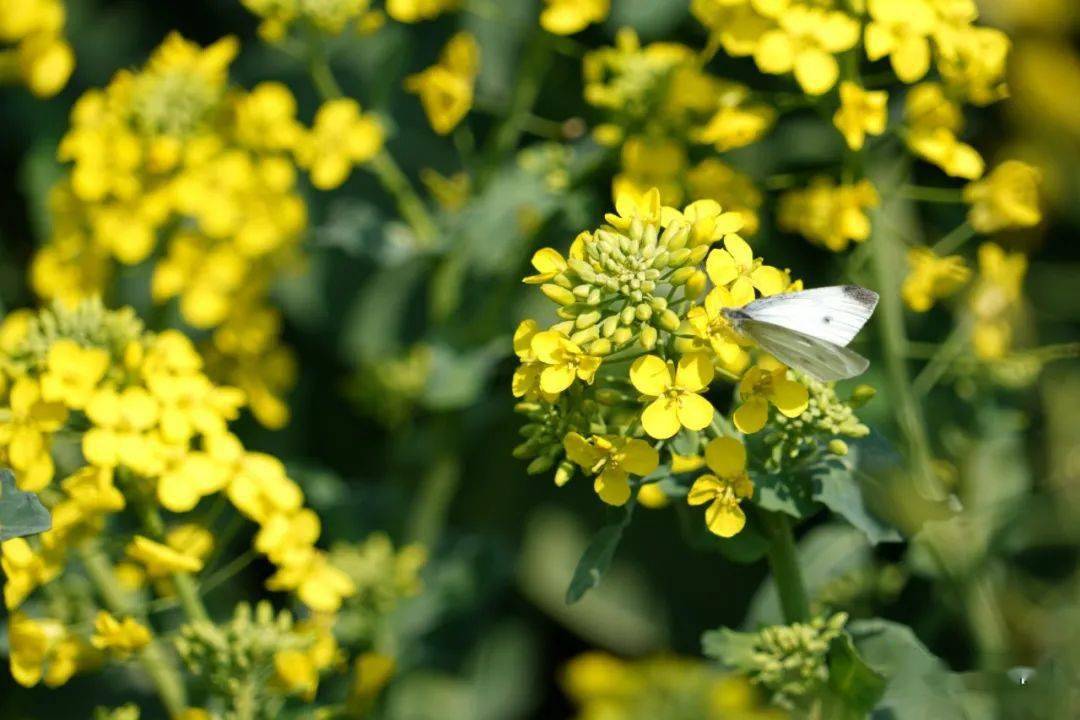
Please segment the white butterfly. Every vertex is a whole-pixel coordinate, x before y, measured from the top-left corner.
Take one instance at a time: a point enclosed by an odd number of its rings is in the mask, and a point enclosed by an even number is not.
[[[723,312],[735,331],[753,340],[763,349],[790,367],[804,371],[821,381],[833,381],[857,376],[867,369],[870,361],[846,347],[871,316],[880,298],[877,293],[855,285],[846,285],[820,288],[765,297],[738,308],[726,308]]]

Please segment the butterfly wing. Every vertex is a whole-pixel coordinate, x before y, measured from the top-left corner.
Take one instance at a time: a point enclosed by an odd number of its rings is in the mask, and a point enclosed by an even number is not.
[[[805,372],[820,381],[826,382],[850,378],[862,374],[869,367],[869,361],[851,349],[782,326],[753,319],[744,319],[739,324],[739,331],[752,339],[763,349],[788,366]]]
[[[812,289],[800,292],[780,294],[759,299],[741,308],[742,315],[752,320],[777,326],[839,346],[847,346],[871,316],[878,301],[878,295],[874,292],[855,285],[845,285]]]

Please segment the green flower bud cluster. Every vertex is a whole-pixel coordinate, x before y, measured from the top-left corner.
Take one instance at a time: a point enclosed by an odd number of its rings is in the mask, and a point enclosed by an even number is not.
[[[595,431],[591,428],[604,426],[600,404],[584,396],[575,404],[563,398],[553,404],[534,401],[518,402],[514,411],[524,414],[528,421],[518,430],[525,440],[513,449],[513,456],[518,459],[531,459],[527,469],[528,474],[535,475],[549,471],[564,456],[563,439],[570,431],[588,435]],[[573,465],[564,459],[556,469],[556,484],[561,485],[568,481],[573,472]]]
[[[699,267],[710,247],[706,244],[688,247],[691,227],[688,223],[674,222],[665,228],[634,218],[624,233],[609,226],[579,236],[581,252],[579,257],[571,256],[567,261],[567,268],[541,287],[542,291],[560,306],[556,314],[566,322],[559,329],[591,355],[606,355],[636,343],[646,350],[652,350],[658,342],[660,332],[675,333],[683,320],[673,307],[676,302],[696,296],[704,287],[705,275]]]
[[[418,343],[410,348],[404,355],[379,360],[362,365],[356,374],[352,386],[353,396],[364,409],[370,411],[371,416],[392,428],[400,425],[412,416],[415,405],[422,397],[433,368],[433,351],[429,345]]]
[[[253,610],[248,603],[238,603],[232,621],[219,626],[209,621],[196,621],[183,626],[175,643],[178,653],[190,672],[204,682],[213,694],[235,704],[224,718],[240,717],[246,712],[256,712],[245,716],[253,718],[274,718],[279,701],[264,692],[273,676],[273,657],[277,651],[289,649],[303,649],[311,643],[311,638],[294,632],[293,618],[287,610],[276,612],[269,601],[260,601]]]
[[[394,611],[402,600],[418,595],[423,589],[420,573],[427,561],[427,552],[423,546],[414,543],[396,550],[388,534],[377,532],[369,536],[362,544],[337,543],[330,550],[330,562],[348,575],[358,590],[348,599],[338,618],[336,630],[343,639],[352,643],[373,641],[382,621]]]
[[[861,438],[869,434],[869,428],[858,419],[854,409],[869,400],[867,396],[868,386],[860,386],[847,401],[841,400],[835,390],[835,383],[824,383],[800,373],[796,379],[808,389],[809,401],[806,411],[794,418],[789,418],[778,412],[775,417],[773,430],[765,436],[765,443],[772,447],[768,463],[771,469],[777,469],[787,463],[806,454],[818,451],[823,446],[831,455],[844,456],[848,451],[847,445],[841,438]]]
[[[84,347],[96,347],[108,351],[114,360],[121,360],[128,344],[143,337],[144,326],[131,307],[114,311],[106,309],[99,298],[85,300],[72,307],[57,303],[36,313],[29,319],[24,336],[10,354],[10,362],[21,370],[44,369],[49,348],[59,340],[65,339],[74,341]],[[112,364],[123,366],[122,361]]]
[[[752,682],[759,684],[770,692],[774,703],[789,710],[800,707],[802,699],[812,696],[828,678],[827,656],[831,642],[841,635],[848,618],[847,613],[837,613],[827,619],[823,616],[815,617],[811,622],[765,628],[758,632],[751,658],[750,678]]]
[[[548,190],[557,193],[565,190],[569,187],[571,178],[569,168],[574,152],[570,146],[556,142],[548,142],[529,147],[521,151],[517,157],[517,164],[519,168],[529,173],[542,178]]]

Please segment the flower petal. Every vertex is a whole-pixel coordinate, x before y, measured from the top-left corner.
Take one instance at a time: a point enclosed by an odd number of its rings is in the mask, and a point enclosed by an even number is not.
[[[599,450],[591,445],[585,437],[575,432],[570,432],[563,438],[563,446],[569,459],[584,469],[589,470],[593,468],[603,455]]]
[[[702,430],[712,422],[714,409],[710,402],[702,396],[695,393],[684,393],[679,396],[677,408],[678,423],[691,430]]]
[[[636,360],[632,365],[629,373],[631,382],[640,393],[647,396],[659,396],[672,386],[672,376],[667,364],[660,357],[653,355],[646,355]]]
[[[653,472],[659,464],[659,454],[649,443],[639,439],[630,439],[621,450],[622,456],[619,464],[621,468],[635,475],[643,477]]]
[[[745,525],[746,519],[745,514],[738,503],[728,500],[718,499],[706,510],[706,523],[710,531],[721,537],[728,538],[732,537],[742,530]]]
[[[692,392],[697,392],[707,387],[713,379],[714,369],[711,360],[706,353],[696,352],[683,355],[680,359],[676,370],[675,383],[679,388]]]
[[[657,439],[666,439],[675,435],[680,430],[680,423],[677,411],[677,402],[669,397],[659,397],[643,410],[641,418],[642,425],[648,435]]]
[[[808,390],[801,384],[792,380],[782,379],[774,383],[771,400],[786,417],[796,417],[806,410],[808,403]]]
[[[743,403],[733,414],[734,425],[742,432],[748,434],[757,432],[763,428],[767,420],[768,414],[768,404],[765,399],[755,396]]]
[[[738,270],[734,259],[728,251],[720,250],[714,250],[709,253],[706,262],[706,271],[709,278],[716,286],[723,286],[728,284],[738,276]]]
[[[697,478],[691,488],[687,497],[688,503],[693,506],[704,504],[716,498],[722,491],[724,486],[718,478],[713,475],[707,474]]]
[[[740,271],[744,272],[752,266],[753,262],[753,252],[748,243],[736,234],[727,234],[724,239],[724,246],[734,260]]]
[[[552,365],[544,368],[540,376],[540,388],[546,393],[557,394],[568,388],[573,382],[575,378],[575,371],[570,365]]]
[[[595,480],[594,489],[603,501],[609,505],[618,506],[624,505],[630,498],[631,492],[626,472],[609,468],[605,469]]]
[[[746,467],[747,455],[745,447],[739,440],[729,437],[721,437],[713,440],[708,444],[705,450],[706,463],[711,470],[721,477],[728,478],[734,477],[743,473]]]

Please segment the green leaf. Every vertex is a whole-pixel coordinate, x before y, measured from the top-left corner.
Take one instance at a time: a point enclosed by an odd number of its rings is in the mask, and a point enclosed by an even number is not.
[[[846,633],[831,642],[828,656],[829,676],[829,686],[836,706],[833,712],[825,714],[829,718],[860,720],[867,717],[883,695],[886,685],[886,678],[869,666],[860,656],[850,636]]]
[[[891,720],[970,720],[963,706],[966,689],[960,676],[949,671],[945,663],[931,653],[907,626],[881,619],[853,621],[847,628],[858,651],[869,667],[887,678],[887,686],[875,710]]]
[[[605,526],[598,531],[589,542],[576,567],[566,594],[565,600],[567,605],[576,603],[590,590],[598,585],[610,566],[622,537],[623,532],[632,515],[633,503],[625,505],[624,515],[619,521]]]
[[[797,519],[802,519],[812,516],[821,509],[815,501],[811,494],[809,484],[797,477],[793,478],[774,473],[762,472],[751,470],[750,474],[755,486],[753,502],[763,509],[785,513]]]
[[[42,533],[51,528],[51,518],[48,511],[34,493],[20,491],[15,484],[14,475],[8,470],[3,468],[0,472],[0,541],[5,541],[13,538]]]
[[[753,667],[752,656],[757,634],[733,631],[727,628],[704,632],[702,636],[702,651],[704,655],[720,662],[726,667],[744,671]]]
[[[872,545],[882,542],[898,542],[902,540],[900,533],[894,528],[879,518],[868,508],[859,483],[853,473],[849,464],[838,459],[831,459],[813,467],[811,473],[812,497],[864,533]]]

